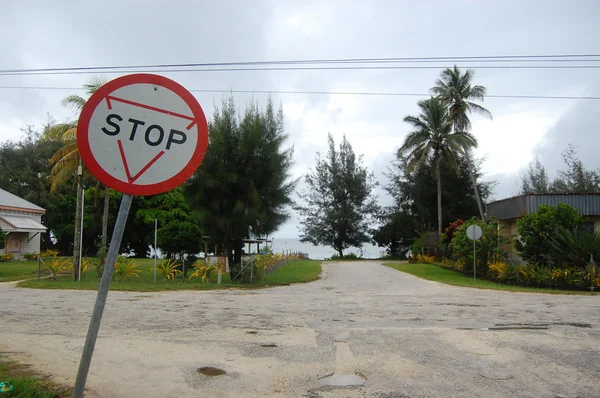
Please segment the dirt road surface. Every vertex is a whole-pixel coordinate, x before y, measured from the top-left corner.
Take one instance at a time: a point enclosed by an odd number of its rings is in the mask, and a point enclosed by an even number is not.
[[[250,291],[189,291],[150,293],[110,292],[89,376],[86,397],[312,397],[386,397],[600,397],[600,296],[571,296],[504,292],[454,287],[422,280],[374,262],[326,263],[321,280],[312,283]],[[0,350],[54,376],[57,382],[72,384],[76,374],[96,292],[22,289],[8,283],[0,284]],[[211,366],[224,370],[226,375],[208,376],[198,373],[198,368]],[[355,385],[342,387],[347,381]]]

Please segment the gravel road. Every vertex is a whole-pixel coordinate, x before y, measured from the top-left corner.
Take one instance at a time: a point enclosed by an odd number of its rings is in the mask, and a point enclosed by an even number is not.
[[[326,263],[321,280],[311,283],[259,290],[191,291],[150,293],[110,292],[88,380],[86,397],[312,397],[399,397],[600,397],[600,296],[571,296],[504,292],[454,287],[426,281],[373,262]],[[73,384],[96,292],[22,289],[11,283],[1,283],[0,288],[0,351],[33,365],[42,372],[52,374],[58,382]],[[196,372],[199,367],[216,367],[226,371],[226,375],[208,376]],[[353,382],[354,386],[327,385],[330,380],[338,384]]]

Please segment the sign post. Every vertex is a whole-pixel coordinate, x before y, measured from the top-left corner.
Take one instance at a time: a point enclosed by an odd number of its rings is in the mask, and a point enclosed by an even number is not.
[[[476,284],[476,241],[481,238],[482,234],[482,229],[478,225],[474,224],[467,228],[466,232],[469,239],[473,240],[473,254],[474,252],[473,264],[474,270],[473,268],[474,276],[474,284]]]
[[[134,195],[156,195],[175,188],[189,178],[202,163],[208,144],[208,127],[203,110],[191,93],[177,83],[162,76],[147,74],[135,74],[120,77],[100,87],[88,100],[82,110],[77,129],[77,143],[83,161],[93,175],[105,185],[124,194],[121,202],[109,248],[80,363],[73,393],[74,398],[82,398],[110,284],[132,200]]]

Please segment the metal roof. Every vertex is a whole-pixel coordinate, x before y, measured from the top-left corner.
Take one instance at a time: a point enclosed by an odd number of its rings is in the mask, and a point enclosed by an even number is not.
[[[1,215],[0,219],[12,227],[4,228],[5,232],[41,232],[46,231],[47,228],[43,225],[32,219],[28,217],[22,216],[13,216]]]
[[[27,210],[35,212],[45,212],[45,209],[15,195],[7,191],[0,189],[0,208],[10,208],[10,209],[27,211]]]
[[[580,216],[600,216],[600,193],[588,194],[576,194],[551,193],[547,194],[530,194],[517,196],[493,202],[486,205],[486,213],[488,218],[506,219],[522,217],[537,211],[538,207],[542,205],[548,205],[555,207],[560,203],[567,204],[578,210]]]

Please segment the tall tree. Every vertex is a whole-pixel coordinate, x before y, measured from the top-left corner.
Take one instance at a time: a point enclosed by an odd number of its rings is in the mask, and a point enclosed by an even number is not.
[[[81,219],[81,205],[84,175],[83,165],[77,144],[77,122],[70,122],[56,125],[46,131],[44,135],[46,139],[59,139],[63,142],[64,146],[54,154],[50,161],[54,165],[51,174],[51,188],[53,191],[77,173],[77,213],[75,221],[75,236],[73,262],[74,262],[73,273],[74,278],[77,279],[80,246],[79,239]],[[104,207],[102,223],[102,232],[101,245],[104,251],[106,251],[108,228],[108,216],[110,195],[108,187],[104,187]],[[86,101],[83,97],[74,94],[63,99],[62,104],[68,107],[79,113],[85,105]],[[83,86],[88,95],[92,95],[106,82],[96,76]]]
[[[459,157],[465,155],[468,150],[477,146],[477,142],[474,136],[467,132],[453,129],[454,121],[450,114],[444,101],[436,96],[427,100],[423,100],[418,103],[421,113],[417,116],[405,116],[404,121],[412,125],[414,130],[408,134],[403,145],[399,150],[399,155],[408,157],[407,172],[411,172],[416,167],[422,167],[429,162],[433,166],[437,189],[437,215],[438,235],[442,236],[442,185],[441,166],[443,162],[453,169],[457,170]]]
[[[582,161],[578,158],[576,150],[570,143],[562,154],[566,169],[558,171],[556,179],[552,183],[550,189],[554,192],[585,193],[596,193],[600,192],[600,170],[592,170],[586,169]]]
[[[420,231],[427,231],[436,225],[437,214],[437,186],[434,170],[431,164],[427,164],[420,168],[416,168],[410,173],[406,173],[407,159],[399,155],[389,168],[386,174],[390,182],[383,188],[390,194],[393,201],[391,205],[385,208],[380,227],[376,229],[374,236],[375,243],[382,247],[386,247],[388,254],[396,256],[403,255]],[[442,188],[442,197],[446,198],[442,204],[442,225],[446,226],[458,219],[466,220],[478,215],[477,201],[471,186],[471,180],[469,174],[469,167],[466,158],[462,157],[458,160],[460,173],[444,163],[441,164]],[[493,182],[479,182],[481,173],[477,164],[475,171],[478,182],[478,189],[484,201],[490,196]]]
[[[359,247],[370,240],[369,231],[369,226],[376,216],[378,208],[374,194],[376,183],[374,177],[362,163],[362,157],[357,157],[345,135],[337,151],[332,135],[328,135],[329,150],[326,158],[322,159],[317,154],[317,163],[313,171],[306,175],[305,180],[308,186],[307,190],[300,192],[299,196],[303,200],[302,204],[295,206],[301,217],[301,241],[330,246],[342,257],[345,249],[352,247]]]
[[[285,148],[287,136],[284,131],[282,107],[276,111],[270,98],[265,110],[261,110],[256,104],[249,104],[240,119],[236,113],[234,101],[232,97],[223,101],[221,109],[215,109],[213,119],[209,124],[209,148],[201,166],[185,185],[185,193],[191,207],[195,212],[206,235],[210,236],[211,242],[226,250],[229,259],[231,275],[236,277],[240,268],[243,239],[248,238],[251,229],[255,235],[265,236],[277,230],[289,217],[286,207],[291,203],[290,197],[296,182],[291,179],[290,174],[293,160],[293,148]]]
[[[522,194],[534,194],[547,193],[549,190],[549,180],[547,172],[545,168],[540,161],[536,157],[535,162],[531,162],[528,169],[526,173],[522,179],[522,188],[521,190]]]
[[[451,120],[452,118],[454,131],[460,131],[469,132],[471,128],[471,123],[469,117],[470,114],[477,113],[487,117],[492,118],[491,113],[485,108],[473,101],[479,101],[483,102],[486,92],[486,87],[478,85],[473,85],[472,82],[474,71],[468,69],[463,75],[456,65],[452,69],[448,68],[441,72],[441,76],[436,82],[434,87],[430,91],[444,100],[448,104]],[[470,165],[469,171],[481,219],[485,220],[485,216],[481,199],[478,189],[474,171],[475,167],[470,151],[466,151],[465,155]]]

